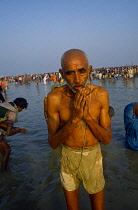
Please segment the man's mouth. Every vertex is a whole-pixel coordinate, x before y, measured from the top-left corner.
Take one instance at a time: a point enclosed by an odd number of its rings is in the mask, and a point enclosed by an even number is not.
[[[83,87],[82,85],[76,85],[78,86],[72,86],[74,87],[72,88],[77,90]]]
[[[71,86],[67,83],[68,87],[75,93],[77,93],[77,91],[81,88],[85,87],[85,86],[87,83],[85,85],[83,84],[75,84]]]

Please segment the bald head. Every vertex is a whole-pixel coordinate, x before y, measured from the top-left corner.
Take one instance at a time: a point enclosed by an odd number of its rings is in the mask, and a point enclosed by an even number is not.
[[[67,51],[62,55],[61,60],[61,65],[62,69],[64,69],[67,67],[65,66],[69,64],[68,63],[72,62],[76,62],[83,61],[87,67],[88,65],[88,58],[84,51],[83,51],[79,49],[71,49]]]

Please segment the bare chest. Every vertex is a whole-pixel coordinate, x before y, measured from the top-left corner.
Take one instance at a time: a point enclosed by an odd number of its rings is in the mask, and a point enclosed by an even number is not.
[[[72,111],[74,108],[73,104],[74,100],[73,98],[65,97],[63,97],[60,103],[59,113],[60,117],[60,120],[62,124],[65,124],[69,119],[71,117]],[[89,104],[88,106],[90,115],[92,116],[94,120],[98,121],[100,115],[101,105],[101,104],[97,98],[93,93],[90,98],[89,96],[89,100],[88,104]]]

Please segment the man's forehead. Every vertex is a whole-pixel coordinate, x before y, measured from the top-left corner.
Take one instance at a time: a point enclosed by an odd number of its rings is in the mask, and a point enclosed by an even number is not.
[[[84,60],[80,59],[82,60],[77,59],[73,59],[71,60],[70,58],[68,61],[67,59],[64,63],[63,61],[63,67],[62,65],[63,69],[74,69],[87,68],[88,66],[87,62],[85,61],[87,60]]]
[[[72,66],[65,66],[65,68],[63,70],[64,72],[69,71],[73,71],[86,70],[88,69],[86,66],[76,65]]]
[[[63,58],[63,62],[87,62],[88,61],[86,57],[83,55],[71,55],[69,56],[65,56],[67,57]]]

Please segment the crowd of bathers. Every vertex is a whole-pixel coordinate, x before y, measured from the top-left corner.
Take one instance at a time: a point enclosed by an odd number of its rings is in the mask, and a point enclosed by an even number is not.
[[[137,76],[138,76],[138,65],[134,65],[135,66],[112,67],[106,68],[105,67],[99,68],[94,68],[91,73],[90,75],[90,79],[112,79],[112,78],[116,79],[120,77],[123,77],[124,79],[133,78]],[[59,83],[62,79],[62,77],[60,73],[58,72],[52,72],[50,73],[45,73],[33,74],[29,74],[14,76],[8,76],[6,77],[0,76],[0,85],[2,81],[3,82],[7,83],[6,86],[10,81],[10,83],[13,82],[17,84],[29,84],[32,82],[36,82],[34,83],[39,84],[39,82],[44,82],[44,84],[46,84],[45,81],[53,81],[54,83],[58,81]]]

